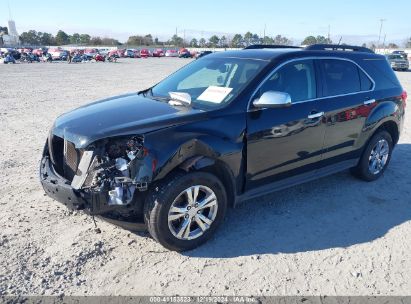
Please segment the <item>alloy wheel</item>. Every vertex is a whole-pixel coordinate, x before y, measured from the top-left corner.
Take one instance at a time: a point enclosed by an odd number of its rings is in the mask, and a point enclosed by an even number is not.
[[[384,168],[387,163],[387,162],[389,155],[390,150],[389,145],[386,139],[380,139],[374,146],[369,157],[369,170],[372,174],[376,175],[380,173]]]
[[[190,240],[195,239],[201,236],[210,228],[216,217],[218,208],[218,202],[215,193],[208,187],[201,185],[196,185],[188,188],[180,193],[172,203],[168,215],[168,226],[172,234],[177,238],[183,240]]]

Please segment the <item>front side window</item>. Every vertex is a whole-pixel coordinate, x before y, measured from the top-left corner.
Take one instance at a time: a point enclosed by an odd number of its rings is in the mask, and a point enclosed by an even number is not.
[[[268,91],[275,91],[287,93],[291,96],[292,103],[296,102],[313,99],[317,97],[316,89],[315,72],[314,65],[312,60],[298,60],[300,61],[291,62],[278,69],[275,73],[270,76],[270,78],[263,83],[259,91],[259,96]]]
[[[353,63],[349,61],[343,60],[327,59],[323,59],[321,63],[324,76],[323,88],[325,96],[334,96],[353,93],[361,91],[361,83],[359,70],[357,66]],[[366,82],[362,86],[367,87]]]

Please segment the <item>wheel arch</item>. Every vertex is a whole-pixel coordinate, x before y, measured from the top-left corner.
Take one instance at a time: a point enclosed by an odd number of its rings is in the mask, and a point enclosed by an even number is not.
[[[211,158],[206,156],[196,156],[188,159],[177,168],[186,171],[184,172],[197,171],[203,171],[212,174],[218,178],[223,184],[227,195],[228,205],[232,208],[235,204],[236,190],[236,186],[235,179],[232,173],[227,164],[220,160]]]
[[[372,136],[381,130],[385,130],[392,136],[394,146],[398,142],[400,134],[401,119],[403,119],[400,108],[397,102],[393,100],[388,100],[390,101],[385,101],[375,107],[368,116],[363,128],[362,134],[359,139],[360,148],[361,146],[363,150],[365,148]]]
[[[378,127],[373,133],[373,135],[382,130],[384,130],[388,132],[390,134],[393,141],[393,145],[395,146],[398,142],[399,138],[399,130],[398,126],[396,122],[392,120],[387,120]]]
[[[208,134],[202,134],[179,143],[175,142],[174,147],[168,150],[162,149],[155,145],[155,141],[150,141],[154,143],[149,149],[151,148],[153,152],[153,158],[157,159],[156,166],[149,183],[154,185],[164,179],[181,171],[186,172],[201,171],[210,173],[217,177],[224,185],[226,192],[229,206],[234,206],[237,193],[242,187],[243,173],[243,150],[244,144],[241,138],[230,140],[216,136],[212,136]]]

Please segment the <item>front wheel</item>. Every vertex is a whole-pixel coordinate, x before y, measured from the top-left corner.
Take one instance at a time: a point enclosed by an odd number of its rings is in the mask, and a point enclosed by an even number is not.
[[[214,233],[217,228],[224,218],[227,207],[227,201],[226,192],[223,185],[218,178],[211,174],[203,172],[195,172],[184,174],[176,174],[169,178],[167,178],[152,190],[145,205],[145,220],[149,231],[152,237],[167,249],[178,251],[182,251],[192,249],[206,242]]]
[[[383,174],[387,167],[391,158],[393,147],[393,143],[391,135],[386,131],[383,130],[378,132],[372,137],[364,151],[362,156],[357,166],[352,169],[352,173],[358,177],[366,181],[373,181],[379,178]]]

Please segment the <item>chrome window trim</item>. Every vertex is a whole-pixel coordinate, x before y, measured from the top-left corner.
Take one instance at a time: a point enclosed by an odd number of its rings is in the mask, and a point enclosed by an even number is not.
[[[314,60],[322,60],[326,59],[346,61],[350,62],[357,66],[369,79],[373,85],[370,90],[353,92],[344,94],[328,96],[321,97],[305,100],[294,102],[291,104],[298,104],[312,101],[321,100],[325,99],[338,97],[349,96],[354,95],[360,93],[365,93],[374,91],[376,86],[375,82],[371,76],[358,64],[354,61],[350,59],[346,58],[327,56],[321,56],[317,57],[310,57],[294,58],[286,61],[277,66],[270,74],[266,76],[253,92],[248,103],[247,111],[251,110],[251,104],[255,95],[265,82],[276,72],[285,65],[289,63],[297,61]]]

